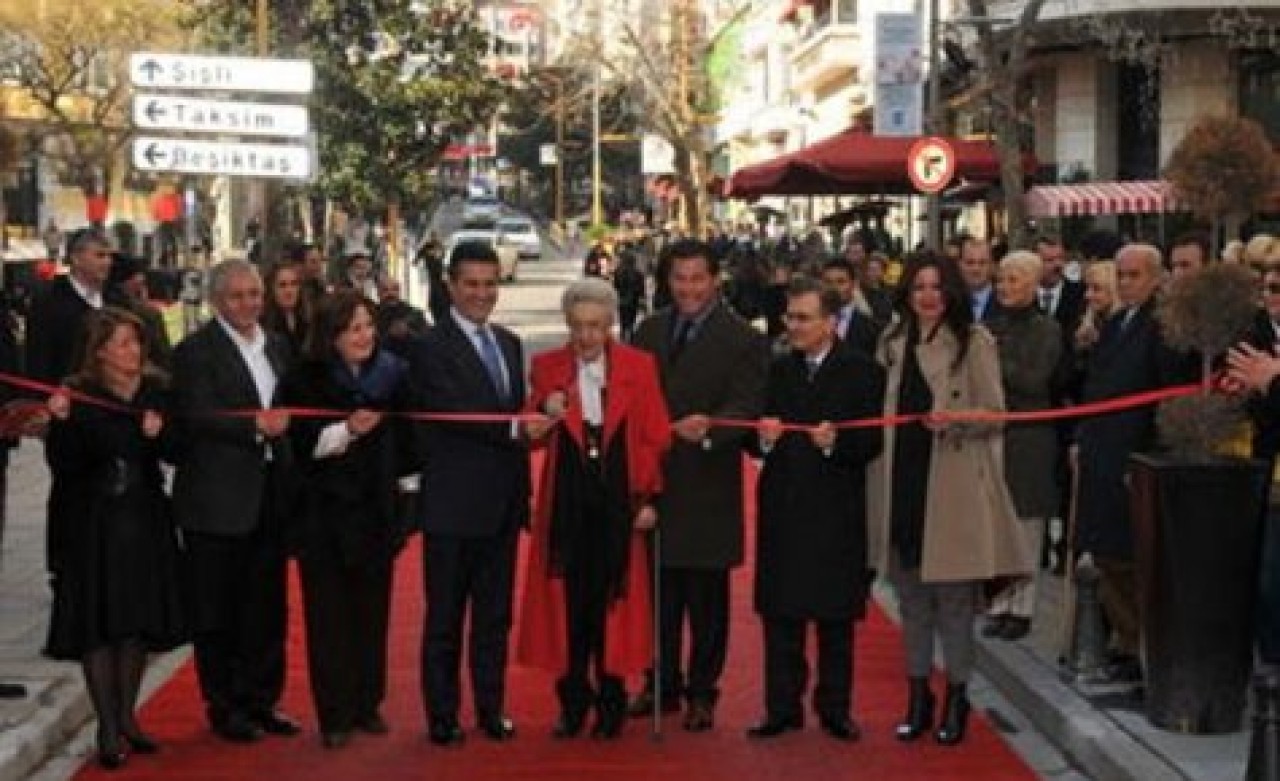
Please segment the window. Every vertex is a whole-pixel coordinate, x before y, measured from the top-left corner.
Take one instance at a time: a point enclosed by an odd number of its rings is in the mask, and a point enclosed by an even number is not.
[[[1240,73],[1240,114],[1260,123],[1273,143],[1280,143],[1280,56],[1273,52],[1249,52],[1241,58]]]

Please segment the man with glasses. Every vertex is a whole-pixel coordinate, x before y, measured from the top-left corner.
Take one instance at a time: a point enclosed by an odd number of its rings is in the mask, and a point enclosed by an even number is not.
[[[69,272],[54,279],[34,300],[27,320],[25,356],[26,371],[31,378],[58,385],[78,364],[84,324],[89,314],[107,305],[120,305],[124,303],[115,293],[106,289],[112,262],[112,254],[106,237],[91,228],[74,234],[69,247]]]

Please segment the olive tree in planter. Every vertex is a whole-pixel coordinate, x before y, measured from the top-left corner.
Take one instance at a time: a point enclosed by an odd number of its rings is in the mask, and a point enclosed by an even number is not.
[[[1173,283],[1156,312],[1167,344],[1175,350],[1196,352],[1203,362],[1200,392],[1161,404],[1156,420],[1163,451],[1131,457],[1130,484],[1147,689],[1146,716],[1158,727],[1181,732],[1210,734],[1240,729],[1251,666],[1254,606],[1256,602],[1261,529],[1268,475],[1263,463],[1220,454],[1220,445],[1239,432],[1246,416],[1239,399],[1211,392],[1213,363],[1246,334],[1256,311],[1256,281],[1247,267],[1218,263]]]
[[[1225,228],[1228,235],[1234,237],[1241,223],[1250,215],[1263,207],[1280,182],[1280,162],[1264,129],[1257,122],[1247,118],[1230,116],[1206,116],[1198,120],[1174,149],[1164,169],[1164,176],[1173,186],[1177,197],[1199,218],[1211,222],[1216,237],[1220,228]]]

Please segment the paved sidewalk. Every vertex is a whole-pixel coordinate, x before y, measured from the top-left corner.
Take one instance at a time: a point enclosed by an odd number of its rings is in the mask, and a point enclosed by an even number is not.
[[[0,680],[26,685],[29,696],[18,700],[0,700],[0,781],[15,781],[26,777],[53,751],[63,746],[88,719],[91,710],[76,665],[48,661],[39,656],[45,635],[50,604],[44,558],[45,504],[49,486],[40,442],[26,441],[12,453],[8,476],[8,499],[7,520],[0,559]]]
[[[1250,738],[1248,713],[1240,732],[1216,736],[1181,735],[1154,728],[1147,720],[1138,701],[1122,693],[1067,680],[1057,662],[1062,643],[1063,578],[1045,575],[1039,588],[1036,625],[1028,639],[1015,643],[979,639],[978,668],[1036,728],[1063,751],[1087,777],[1100,781],[1238,781],[1245,777]]]

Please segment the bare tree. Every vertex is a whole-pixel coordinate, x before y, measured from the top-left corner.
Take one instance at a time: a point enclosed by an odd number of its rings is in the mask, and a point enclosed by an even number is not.
[[[108,196],[122,152],[133,135],[127,107],[131,92],[128,65],[129,52],[137,48],[160,45],[177,40],[182,3],[165,0],[45,0],[41,3],[24,2],[6,3],[0,8],[0,27],[9,39],[0,49],[0,71],[40,109],[41,117],[35,121],[50,142],[43,151],[58,162],[87,196]]]
[[[1030,240],[1024,202],[1026,173],[1023,168],[1022,129],[1027,102],[1023,99],[1024,78],[1027,72],[1028,56],[1033,39],[1033,29],[1047,0],[1026,0],[1013,24],[1005,29],[996,29],[996,21],[990,13],[991,0],[967,0],[967,8],[976,29],[978,49],[982,62],[983,86],[990,100],[996,147],[1000,162],[1000,178],[1005,204],[1009,248],[1026,248]]]
[[[708,59],[723,36],[751,8],[747,0],[719,6],[713,20],[696,0],[671,0],[663,5],[666,13],[661,24],[653,25],[654,19],[611,18],[615,46],[604,46],[597,40],[592,51],[610,78],[624,87],[637,115],[644,118],[642,130],[658,135],[670,145],[674,153],[674,173],[681,195],[681,224],[692,232],[701,233],[708,213],[708,184],[712,148],[708,128],[714,121],[717,85],[707,76]]]

